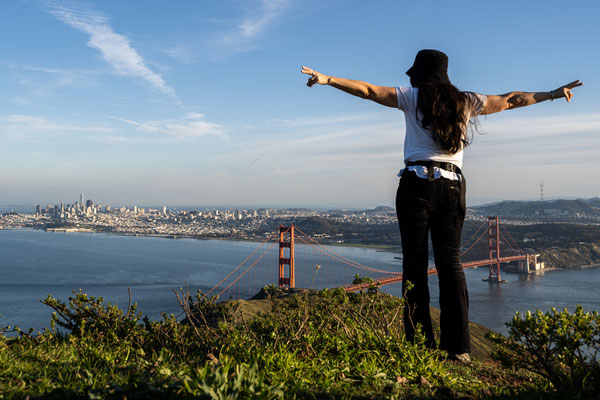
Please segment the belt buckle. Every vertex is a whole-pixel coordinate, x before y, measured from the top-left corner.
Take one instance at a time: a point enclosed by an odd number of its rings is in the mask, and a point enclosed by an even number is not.
[[[427,165],[428,171],[428,181],[434,181],[434,163],[432,162]]]

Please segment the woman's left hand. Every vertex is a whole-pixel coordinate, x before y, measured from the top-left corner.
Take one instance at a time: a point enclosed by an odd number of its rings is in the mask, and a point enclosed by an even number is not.
[[[571,89],[578,87],[583,85],[583,83],[578,80],[576,80],[555,90],[554,91],[554,95],[556,98],[565,97],[565,98],[569,103],[573,95]]]
[[[313,70],[310,68],[303,66],[301,71],[304,75],[305,74],[311,75],[312,76],[308,79],[307,86],[311,87],[316,83],[323,85],[325,85],[329,83],[329,76],[325,75]]]

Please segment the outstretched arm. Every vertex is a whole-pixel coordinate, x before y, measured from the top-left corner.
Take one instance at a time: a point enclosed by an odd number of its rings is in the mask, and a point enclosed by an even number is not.
[[[548,100],[552,100],[564,97],[569,103],[573,95],[571,90],[584,84],[578,80],[577,80],[549,92],[519,92],[521,91],[512,92],[502,95],[488,95],[486,103],[482,111],[482,114],[490,114],[500,112],[505,110],[517,108],[531,105]]]
[[[353,80],[328,76],[303,66],[301,72],[311,76],[307,82],[307,86],[311,87],[315,84],[328,85],[355,96],[374,101],[385,106],[398,108],[398,104],[396,90],[394,87],[377,86],[363,81]]]

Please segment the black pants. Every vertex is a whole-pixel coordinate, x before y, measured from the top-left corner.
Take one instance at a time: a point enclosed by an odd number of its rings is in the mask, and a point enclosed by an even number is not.
[[[428,234],[430,233],[439,281],[441,318],[440,325],[441,335],[439,348],[457,354],[470,352],[470,338],[468,312],[468,296],[465,277],[460,260],[461,236],[465,213],[465,184],[464,177],[460,182],[443,178],[436,179],[431,181],[417,177],[415,173],[405,170],[402,175],[396,199],[396,206],[402,240],[403,256],[403,293],[406,299],[404,318],[406,334],[409,340],[414,339],[415,327],[420,324],[429,346],[435,346],[434,338],[429,309],[429,294],[427,270],[428,262]],[[408,280],[414,285],[412,290],[406,290]]]

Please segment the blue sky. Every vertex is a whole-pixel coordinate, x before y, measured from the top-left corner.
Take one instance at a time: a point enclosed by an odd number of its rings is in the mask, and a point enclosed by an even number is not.
[[[540,181],[544,181],[546,197],[600,197],[600,110],[598,74],[600,67],[600,7],[591,1],[458,1],[452,2],[240,0],[212,1],[81,1],[25,0],[0,3],[0,86],[0,156],[2,160],[0,204],[74,202],[81,191],[100,204],[313,207],[367,207],[393,204],[402,154],[404,122],[402,112],[349,96],[329,87],[306,88],[301,64],[328,74],[389,86],[409,85],[405,73],[420,48],[437,48],[449,54],[451,81],[461,89],[496,95],[513,90],[546,91],[579,78],[586,84],[576,90],[572,104],[557,101],[479,118],[480,130],[465,155],[469,205],[505,199],[538,199]]]

